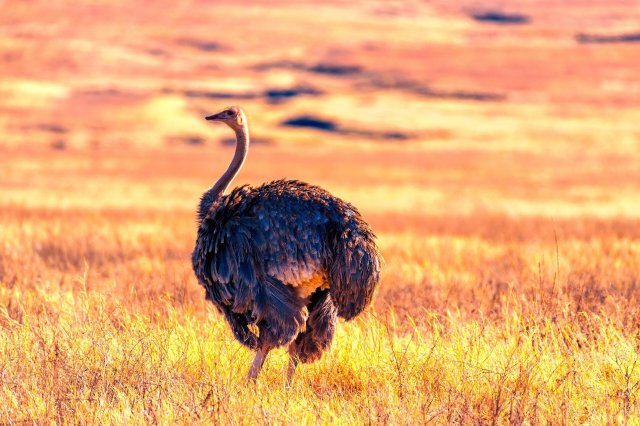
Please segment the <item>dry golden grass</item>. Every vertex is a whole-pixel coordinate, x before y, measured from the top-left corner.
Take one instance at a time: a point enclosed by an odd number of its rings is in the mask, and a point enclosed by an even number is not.
[[[0,424],[640,424],[640,121],[637,43],[583,44],[576,35],[636,33],[640,11],[635,0],[601,1],[590,0],[501,2],[435,0],[392,2],[351,1],[295,2],[284,0],[248,4],[233,1],[159,0],[152,5],[125,1],[58,1],[0,2],[0,394]],[[273,352],[256,386],[244,381],[252,355],[235,342],[226,325],[205,300],[190,268],[190,253],[195,237],[195,208],[199,195],[227,165],[233,147],[213,142],[230,137],[229,131],[200,119],[229,103],[241,103],[248,113],[255,144],[235,184],[256,183],[286,177],[319,184],[358,207],[376,231],[387,263],[374,307],[352,323],[340,323],[333,347],[320,362],[300,367],[290,390],[284,386],[285,351]],[[498,8],[530,17],[526,25],[496,25],[471,19],[470,10]],[[283,127],[282,121],[302,114],[331,121],[339,131]],[[272,97],[279,90],[296,96]]]
[[[193,205],[201,186],[195,174],[209,162],[188,152],[153,153],[121,162],[120,181],[110,171],[121,155],[103,152],[90,169],[70,153],[67,169],[60,168],[55,182],[36,183],[35,177],[56,170],[55,154],[30,152],[29,185],[14,184],[15,197],[0,209],[0,265],[0,419],[8,423],[197,423],[249,424],[337,422],[341,424],[492,423],[634,423],[640,421],[640,325],[639,319],[640,237],[637,219],[552,219],[485,214],[446,216],[388,212],[369,209],[364,212],[378,232],[387,267],[374,309],[350,324],[341,323],[333,347],[320,362],[300,368],[291,389],[284,387],[285,352],[272,353],[257,385],[247,385],[245,377],[252,355],[235,342],[223,321],[205,301],[190,268],[189,258],[195,233]],[[10,174],[18,179],[26,157],[7,151],[12,158],[5,163]],[[130,185],[151,186],[155,193],[131,197]],[[108,186],[110,196],[86,195],[86,188]],[[349,199],[358,197],[359,180],[340,194]],[[178,165],[190,162],[195,170],[190,175]],[[148,170],[146,163],[175,165]],[[257,149],[256,162],[268,154]],[[175,182],[182,182],[188,189],[178,190]]]

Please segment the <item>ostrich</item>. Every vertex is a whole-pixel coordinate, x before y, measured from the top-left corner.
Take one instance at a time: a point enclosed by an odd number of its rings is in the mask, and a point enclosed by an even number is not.
[[[286,377],[289,384],[299,362],[308,363],[318,360],[332,342],[338,316],[350,321],[370,304],[379,281],[380,255],[375,242],[375,236],[356,208],[319,187],[293,180],[277,180],[257,187],[241,186],[224,195],[226,190],[244,163],[249,147],[248,123],[243,110],[235,105],[205,119],[224,123],[234,130],[237,140],[235,154],[227,170],[215,184],[202,195],[197,213],[198,225],[197,238],[192,256],[193,269],[209,300],[216,306],[230,326],[236,339],[245,346],[257,352],[247,375],[250,380],[255,381],[270,350],[277,347],[288,346],[289,364]]]

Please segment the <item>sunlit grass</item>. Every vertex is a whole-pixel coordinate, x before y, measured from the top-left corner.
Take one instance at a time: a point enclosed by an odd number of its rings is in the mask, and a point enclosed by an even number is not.
[[[457,318],[429,316],[427,329],[395,324],[392,315],[382,319],[369,315],[351,324],[340,324],[333,349],[318,363],[300,368],[291,389],[284,386],[285,352],[272,353],[257,385],[247,383],[245,377],[251,355],[230,338],[227,328],[216,315],[193,316],[160,299],[155,304],[164,311],[163,319],[151,320],[147,315],[132,315],[102,293],[66,292],[55,295],[3,291],[2,299],[26,313],[16,322],[6,310],[2,311],[3,391],[0,418],[15,421],[56,421],[64,423],[117,423],[218,422],[243,424],[276,422],[307,423],[334,421],[351,424],[373,423],[476,422],[557,422],[639,422],[637,393],[640,382],[640,359],[635,338],[611,322],[593,314],[583,314],[580,323],[560,325],[543,318],[524,318],[514,314],[498,325],[480,321],[462,322]]]
[[[0,256],[0,420],[69,423],[211,423],[235,424],[274,423],[313,424],[318,422],[414,424],[427,423],[632,423],[640,421],[640,358],[637,315],[640,247],[633,223],[579,219],[561,222],[477,215],[473,218],[405,218],[406,231],[383,216],[372,216],[385,258],[385,273],[374,309],[351,323],[340,323],[334,344],[319,363],[300,366],[291,389],[285,386],[286,351],[273,351],[256,385],[245,382],[252,354],[235,342],[225,323],[205,299],[190,270],[189,259],[195,224],[191,211],[71,209],[59,210],[4,206],[2,213]]]

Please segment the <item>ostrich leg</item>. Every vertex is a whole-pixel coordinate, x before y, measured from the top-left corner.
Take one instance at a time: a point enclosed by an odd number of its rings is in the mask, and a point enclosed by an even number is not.
[[[249,370],[248,377],[249,380],[254,381],[256,380],[261,370],[265,360],[270,348],[260,348],[257,352],[253,362]]]
[[[290,355],[289,359],[289,363],[287,371],[286,382],[288,387],[291,386],[292,381],[294,373],[299,362],[299,361],[298,357],[294,355]]]
[[[288,349],[290,358],[287,373],[287,384],[290,385],[296,368],[299,362],[308,363],[318,360],[322,355],[330,346],[334,335],[337,318],[337,311],[333,304],[328,290],[317,290],[311,297],[311,301],[307,307],[309,311],[309,315],[304,332],[300,333],[290,345]]]

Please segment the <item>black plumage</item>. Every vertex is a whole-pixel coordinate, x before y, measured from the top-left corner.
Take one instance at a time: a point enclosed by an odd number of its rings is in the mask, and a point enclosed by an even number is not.
[[[248,145],[248,131],[245,116],[239,108],[233,107],[207,118],[225,122],[237,132],[238,144],[234,160],[225,175],[208,191],[203,194],[198,211],[198,233],[192,257],[193,269],[209,300],[214,303],[231,327],[236,338],[244,345],[258,352],[249,375],[255,379],[269,350],[276,347],[288,346],[291,357],[289,380],[298,361],[309,362],[316,361],[331,344],[338,316],[348,320],[354,318],[370,304],[379,281],[380,257],[373,233],[356,208],[319,187],[292,180],[278,180],[258,187],[242,186],[225,195],[224,191],[243,163]]]

